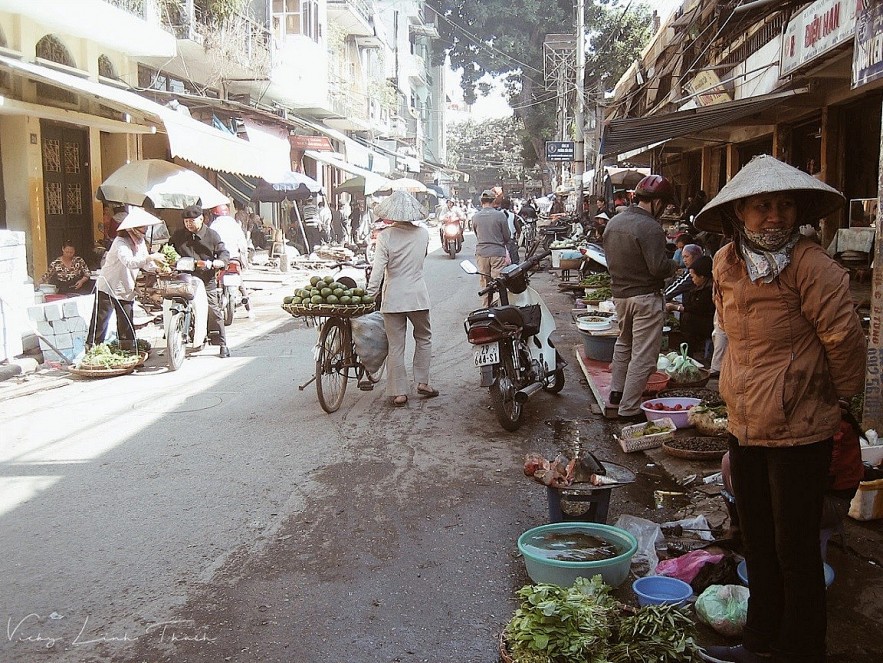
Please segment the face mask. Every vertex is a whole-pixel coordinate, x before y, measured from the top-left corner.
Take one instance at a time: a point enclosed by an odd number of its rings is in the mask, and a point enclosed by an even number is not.
[[[774,251],[784,246],[797,230],[796,226],[795,228],[779,228],[767,229],[760,231],[754,231],[744,230],[745,237],[751,242],[761,248],[768,251]]]

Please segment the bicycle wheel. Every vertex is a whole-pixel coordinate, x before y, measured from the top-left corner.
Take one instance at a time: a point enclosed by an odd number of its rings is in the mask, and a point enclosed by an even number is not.
[[[176,313],[172,315],[167,333],[167,356],[169,371],[177,371],[182,365],[185,358],[186,351],[185,347],[187,332],[185,325],[186,322],[184,313]]]
[[[321,406],[328,414],[334,412],[340,407],[346,390],[352,349],[346,327],[349,322],[338,318],[328,318],[322,326],[319,338],[316,362],[316,376],[317,396]]]

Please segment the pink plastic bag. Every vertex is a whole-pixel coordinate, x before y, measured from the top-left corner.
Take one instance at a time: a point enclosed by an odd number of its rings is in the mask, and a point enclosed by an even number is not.
[[[716,564],[722,560],[724,556],[723,554],[711,554],[704,550],[695,550],[679,557],[670,559],[659,562],[656,568],[656,574],[676,578],[688,583],[691,583],[698,573],[702,566],[708,563]]]

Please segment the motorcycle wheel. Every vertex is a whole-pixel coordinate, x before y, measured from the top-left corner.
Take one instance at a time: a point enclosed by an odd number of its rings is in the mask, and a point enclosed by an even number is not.
[[[167,343],[167,351],[168,366],[170,371],[175,371],[179,369],[183,363],[186,353],[185,347],[187,334],[185,316],[183,313],[174,313],[170,322]]]
[[[520,428],[523,409],[522,404],[516,402],[514,396],[517,390],[514,378],[514,371],[511,367],[504,365],[498,371],[493,383],[489,388],[492,404],[499,423],[506,431],[514,432]]]
[[[230,288],[224,288],[222,305],[222,309],[224,312],[224,325],[229,326],[233,323],[235,308],[235,300]]]
[[[564,388],[565,382],[565,378],[563,368],[560,367],[555,369],[553,380],[550,385],[548,382],[543,385],[543,389],[547,392],[557,394]]]
[[[323,325],[319,338],[315,372],[318,401],[325,412],[332,413],[339,409],[344,397],[347,386],[351,347],[347,342],[342,320],[329,317]]]
[[[455,259],[457,254],[458,249],[456,248],[456,244],[452,242],[447,242],[447,251],[451,259]]]

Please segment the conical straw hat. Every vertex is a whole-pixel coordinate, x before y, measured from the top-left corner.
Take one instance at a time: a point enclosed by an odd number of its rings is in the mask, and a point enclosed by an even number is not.
[[[768,155],[757,155],[739,171],[701,211],[693,222],[698,229],[722,234],[724,221],[728,224],[736,219],[732,202],[755,195],[778,192],[795,192],[798,208],[798,224],[810,223],[830,214],[840,208],[845,203],[845,197],[835,189],[804,172]]]
[[[412,222],[421,221],[427,217],[427,213],[416,198],[408,192],[401,190],[397,190],[378,205],[375,211],[376,216],[391,221]]]

